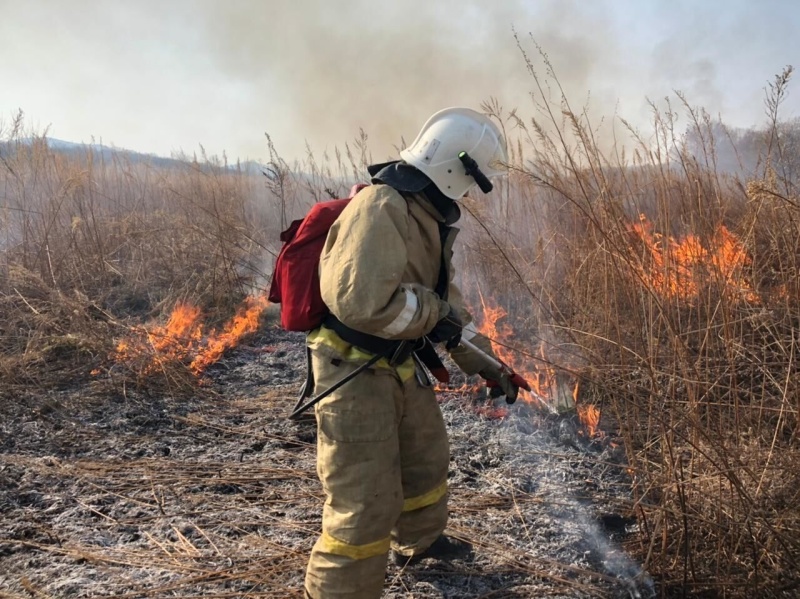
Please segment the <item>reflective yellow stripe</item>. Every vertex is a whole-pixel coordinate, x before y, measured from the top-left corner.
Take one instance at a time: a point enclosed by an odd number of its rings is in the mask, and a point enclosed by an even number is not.
[[[419,307],[419,302],[417,297],[411,289],[400,288],[404,292],[405,298],[405,304],[403,308],[395,319],[383,329],[382,333],[388,336],[393,336],[401,334],[409,326]]]
[[[317,347],[321,344],[332,348],[341,355],[342,359],[346,361],[367,361],[375,355],[362,350],[344,341],[332,330],[325,327],[321,327],[308,334],[307,341],[308,345],[313,349]],[[415,369],[415,365],[412,358],[410,358],[395,368],[403,383],[414,376]],[[382,357],[374,366],[387,369],[392,369],[387,359]]]
[[[420,496],[405,499],[402,508],[403,512],[407,512],[419,509],[431,505],[435,504],[446,495],[448,488],[447,481],[444,481],[443,483],[427,493]]]
[[[356,560],[361,560],[385,554],[389,551],[390,545],[390,536],[375,542],[362,545],[352,545],[336,539],[327,533],[323,531],[320,540],[321,549],[328,553],[344,556]]]

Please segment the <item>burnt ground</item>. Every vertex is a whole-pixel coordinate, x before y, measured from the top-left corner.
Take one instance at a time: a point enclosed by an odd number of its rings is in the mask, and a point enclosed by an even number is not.
[[[234,350],[208,372],[208,384],[191,397],[150,396],[99,382],[69,389],[0,395],[0,597],[69,597],[168,598],[301,597],[305,560],[320,528],[322,492],[315,473],[314,421],[291,422],[286,419],[305,370],[302,337],[269,327],[247,345]],[[473,542],[473,558],[448,563],[429,559],[408,567],[387,566],[384,598],[651,597],[652,583],[623,551],[635,538],[623,449],[609,442],[585,444],[566,423],[547,417],[518,401],[503,418],[458,392],[440,393],[451,440],[451,535]]]

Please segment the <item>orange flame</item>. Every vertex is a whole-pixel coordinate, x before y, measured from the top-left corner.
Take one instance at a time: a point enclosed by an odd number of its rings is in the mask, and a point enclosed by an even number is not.
[[[209,336],[204,346],[198,353],[191,363],[189,368],[196,374],[200,374],[210,365],[218,361],[226,350],[236,346],[242,337],[257,330],[261,313],[267,308],[268,302],[264,296],[252,297],[246,298],[245,303],[231,320],[225,324],[220,334],[213,331]]]
[[[600,418],[600,410],[595,406],[591,404],[585,405],[577,405],[577,411],[580,422],[584,425],[587,437],[594,437],[598,430]]]
[[[530,394],[521,393],[520,399],[532,401],[538,406],[556,413],[564,413],[576,410],[578,417],[584,428],[583,434],[590,438],[603,433],[598,429],[601,413],[598,407],[590,404],[584,406],[578,402],[579,382],[571,375],[556,367],[547,360],[543,342],[539,345],[538,353],[541,360],[536,360],[517,351],[512,351],[515,337],[506,312],[503,308],[490,305],[481,295],[482,316],[478,332],[492,341],[493,349],[498,358],[523,377],[530,383],[532,390]],[[482,413],[492,414],[491,410]]]
[[[198,307],[179,302],[175,307],[166,324],[152,327],[134,327],[132,336],[118,343],[114,357],[117,362],[127,362],[140,365],[139,369],[142,375],[150,375],[166,362],[183,361],[192,353],[202,338],[203,325],[200,320],[201,312]]]
[[[470,384],[468,381],[457,387],[455,385],[438,382],[434,383],[434,392],[443,392],[463,394],[470,394],[479,392],[481,388],[481,384]]]
[[[638,222],[630,225],[630,229],[642,243],[646,251],[642,262],[634,265],[638,275],[661,296],[686,300],[698,296],[704,282],[716,279],[724,282],[726,291],[734,293],[752,303],[758,303],[759,299],[749,282],[745,280],[744,272],[751,260],[738,238],[721,224],[705,248],[697,236],[690,234],[679,240],[653,231],[653,225],[641,214]]]
[[[258,328],[259,317],[268,304],[264,296],[247,298],[234,317],[223,326],[220,332],[213,330],[205,338],[203,332],[204,328],[199,307],[184,303],[177,304],[165,325],[134,328],[132,336],[118,343],[114,357],[115,361],[131,363],[143,375],[152,374],[167,363],[188,363],[189,368],[195,375],[199,375],[209,366],[219,360],[226,350],[236,346],[243,336],[254,331]]]
[[[554,412],[567,411],[573,409],[578,387],[576,383],[571,383],[568,377],[559,374],[554,366],[548,364],[543,343],[539,347],[538,352],[541,359],[537,360],[512,350],[515,334],[508,320],[508,314],[503,308],[490,305],[481,297],[483,315],[480,324],[477,328],[479,333],[492,341],[493,350],[499,359],[528,381],[532,390],[528,398],[540,406]]]

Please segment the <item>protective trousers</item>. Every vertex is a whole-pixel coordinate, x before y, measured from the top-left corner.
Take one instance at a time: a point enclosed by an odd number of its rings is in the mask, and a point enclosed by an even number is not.
[[[433,389],[418,382],[410,362],[398,369],[378,367],[366,370],[316,406],[318,444],[317,469],[326,497],[323,510],[322,533],[313,547],[306,573],[306,593],[313,599],[376,599],[381,597],[389,548],[403,555],[413,555],[424,551],[444,530],[447,520],[447,478],[449,450],[444,422]],[[321,350],[313,350],[312,359],[317,389],[326,389],[356,368],[358,363],[342,361]],[[412,375],[402,377],[403,371]]]

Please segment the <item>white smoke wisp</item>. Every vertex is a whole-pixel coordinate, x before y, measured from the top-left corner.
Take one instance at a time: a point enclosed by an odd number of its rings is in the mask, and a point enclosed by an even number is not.
[[[614,543],[598,524],[596,520],[591,518],[589,508],[576,503],[573,507],[574,513],[574,520],[564,522],[564,526],[575,526],[586,541],[590,551],[599,556],[603,569],[608,573],[618,578],[622,587],[626,589],[632,599],[654,599],[656,595],[654,582],[644,569],[629,557],[618,545]]]
[[[635,532],[635,520],[613,513],[615,500],[624,500],[625,463],[622,448],[608,449],[601,455],[587,453],[559,442],[558,424],[554,418],[542,416],[521,401],[518,405],[511,406],[505,419],[492,429],[489,440],[482,449],[487,455],[504,454],[497,480],[520,497],[536,499],[530,502],[519,500],[521,525],[529,532],[528,548],[534,559],[536,555],[554,556],[564,564],[598,572],[617,581],[617,591],[633,599],[654,599],[656,595],[654,582],[647,572],[625,552],[618,538]],[[609,467],[609,462],[619,463],[618,468]]]

